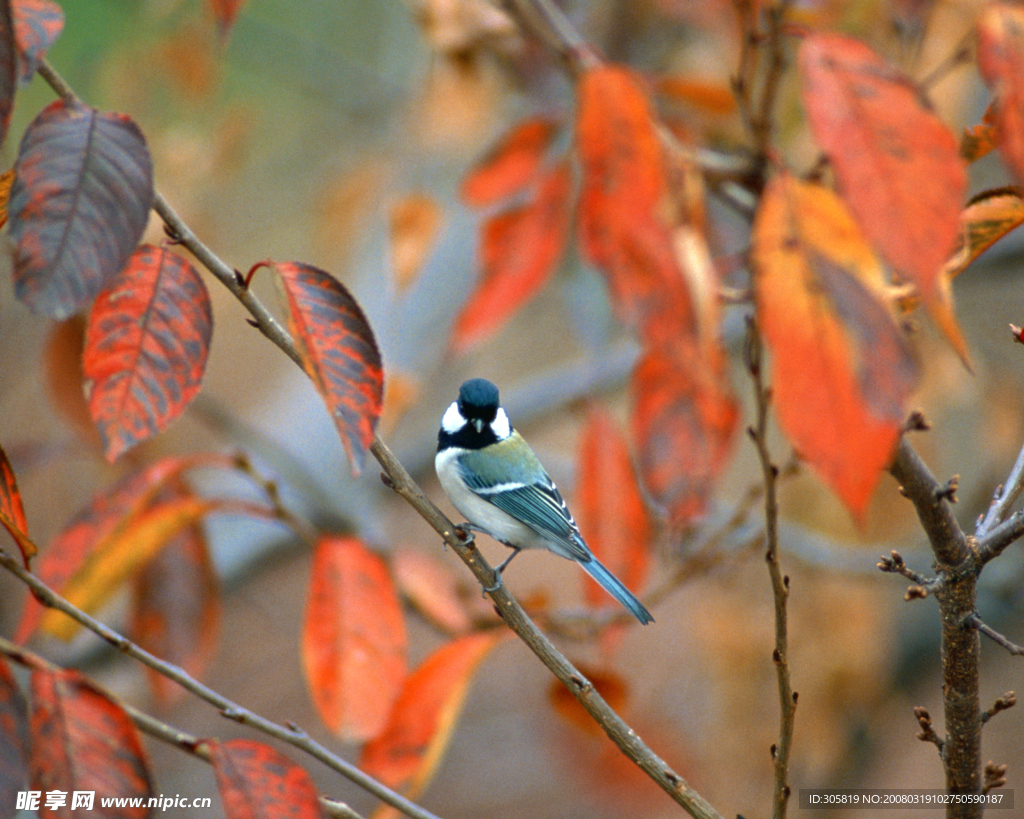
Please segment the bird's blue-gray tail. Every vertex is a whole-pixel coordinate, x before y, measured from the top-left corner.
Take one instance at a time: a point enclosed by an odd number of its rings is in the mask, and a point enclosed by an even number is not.
[[[642,625],[654,621],[652,615],[624,584],[620,581],[601,563],[595,557],[588,561],[580,561],[580,565],[585,569],[590,576],[639,620]]]

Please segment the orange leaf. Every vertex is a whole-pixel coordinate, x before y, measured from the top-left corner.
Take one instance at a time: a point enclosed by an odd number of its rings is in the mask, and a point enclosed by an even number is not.
[[[252,740],[237,739],[224,742],[208,740],[202,744],[208,749],[227,819],[321,819],[322,815],[318,792],[309,774],[301,767],[272,747]]]
[[[1024,9],[1006,3],[994,3],[986,7],[978,24],[978,68],[985,82],[996,94],[993,116],[996,124],[997,139],[1002,157],[1019,181],[1024,182]]]
[[[636,77],[623,67],[604,64],[583,72],[578,89],[577,142],[583,172],[578,212],[579,243],[583,254],[605,274],[616,316],[648,340],[664,341],[664,336],[697,332],[695,304],[702,299],[699,280],[709,270],[685,271],[680,268],[693,260],[686,255],[691,248],[676,245],[674,231],[677,217],[666,177],[666,165],[651,106]]]
[[[232,466],[231,459],[217,455],[195,455],[186,457],[169,457],[156,462],[139,472],[130,474],[116,484],[97,493],[86,507],[82,509],[64,529],[45,549],[35,567],[35,574],[56,592],[61,592],[70,578],[88,559],[91,552],[105,550],[110,542],[123,538],[134,520],[151,505],[154,499],[187,470],[200,465]],[[18,642],[25,642],[35,629],[45,609],[32,596],[26,602],[16,636]]]
[[[85,343],[86,320],[84,315],[76,314],[52,326],[46,338],[42,359],[45,371],[47,392],[52,405],[64,419],[70,423],[81,438],[97,449],[101,450],[101,439],[90,414],[83,386],[85,382],[82,361]]]
[[[215,653],[217,632],[220,619],[219,585],[202,526],[192,525],[171,538],[166,547],[144,566],[134,579],[132,631],[135,640],[156,655],[182,668],[194,678],[201,678]],[[185,690],[162,674],[147,668],[147,680],[156,700],[166,707],[176,701]]]
[[[398,588],[418,611],[445,630],[456,634],[468,631],[473,624],[458,594],[458,580],[446,566],[418,549],[402,548],[393,553],[392,566]]]
[[[284,263],[268,262],[280,277],[287,298],[289,322],[306,371],[326,404],[350,460],[353,473],[358,475],[374,437],[383,404],[384,378],[380,353],[370,326],[361,308],[349,291],[328,273],[315,267],[297,262]]]
[[[0,174],[0,227],[6,224],[8,216],[8,206],[11,187],[14,175],[13,169],[10,169]]]
[[[943,302],[939,278],[945,259],[955,243],[967,181],[963,159],[959,155],[955,137],[930,108],[915,85],[859,41],[833,34],[809,34],[802,44],[799,55],[804,100],[812,130],[833,165],[842,195],[868,240],[901,276],[915,284],[944,331],[948,331],[948,304]],[[956,337],[949,339],[965,358],[962,340]]]
[[[647,579],[653,529],[633,468],[626,440],[613,419],[605,412],[594,407],[589,413],[580,445],[578,472],[581,476],[576,503],[581,531],[597,558],[630,589],[642,589]],[[585,596],[591,606],[601,606],[610,602],[607,593],[589,577],[585,581]]]
[[[882,268],[840,200],[828,190],[781,174],[768,184],[754,223],[755,289],[758,323],[772,357],[773,397],[781,426],[801,456],[817,470],[859,520],[899,438],[908,400],[918,371],[886,303]]]
[[[222,39],[226,38],[233,26],[238,13],[245,0],[208,0],[218,26],[219,34]]]
[[[31,788],[45,792],[62,791],[68,796],[65,806],[56,813],[46,809],[47,814],[69,819],[82,812],[73,808],[72,798],[75,791],[94,791],[94,810],[116,819],[135,819],[149,816],[151,810],[145,805],[152,792],[148,767],[138,733],[124,709],[77,670],[52,671],[44,668],[34,668],[31,674]],[[115,797],[136,798],[141,799],[141,807],[100,808],[100,799]]]
[[[324,537],[316,544],[302,638],[302,657],[306,680],[318,712],[327,726],[346,741],[362,741],[378,735],[385,725],[390,709],[406,675],[406,633],[402,611],[385,562],[356,539],[349,537]]]
[[[483,659],[506,634],[499,632],[486,632],[468,635],[445,644],[425,659],[407,679],[394,705],[384,732],[364,746],[360,763],[362,769],[390,787],[401,789],[414,799],[422,791],[432,777],[451,739],[457,718],[465,701],[472,678]]]
[[[725,84],[694,78],[685,78],[670,76],[662,76],[655,79],[654,84],[657,93],[666,98],[686,104],[702,112],[715,115],[725,115],[734,113],[737,106],[735,93]]]
[[[535,117],[523,121],[510,130],[495,147],[472,168],[463,181],[461,189],[461,200],[471,207],[484,207],[501,201],[523,191],[537,176],[544,156],[559,127],[556,121],[542,117]]]
[[[4,526],[19,545],[26,569],[29,565],[29,561],[36,554],[37,550],[27,534],[27,522],[20,492],[13,469],[4,451],[0,447],[0,525]]]
[[[648,349],[638,362],[633,372],[631,385],[632,403],[631,428],[636,447],[639,472],[652,499],[665,511],[672,526],[682,527],[705,512],[715,482],[728,462],[739,418],[738,409],[727,380],[724,357],[720,354],[708,356],[692,340],[681,336],[675,344]]]
[[[99,548],[93,549],[85,560],[70,577],[60,592],[71,604],[88,613],[94,613],[128,579],[138,571],[181,531],[196,524],[218,507],[220,501],[184,496],[148,509],[133,517],[129,526],[114,537],[105,539]],[[63,640],[70,640],[77,632],[80,625],[59,611],[52,609],[43,613],[40,625],[41,629]]]
[[[995,109],[994,104],[990,104],[986,109],[983,115],[982,122],[977,125],[966,128],[961,138],[959,150],[961,156],[968,162],[972,162],[985,156],[998,146],[999,140],[999,132],[995,117]]]
[[[1009,188],[999,188],[974,196],[961,214],[961,233],[956,249],[947,261],[943,274],[948,277],[956,276],[997,241],[1024,222],[1024,200],[1019,189]]]
[[[481,242],[482,279],[457,318],[453,330],[452,346],[460,353],[493,333],[523,305],[540,291],[554,272],[563,253],[570,220],[569,198],[571,186],[571,172],[567,162],[562,162],[540,181],[535,197],[528,203],[492,217],[484,224]]]
[[[390,244],[390,267],[396,288],[402,292],[415,281],[437,238],[442,224],[442,211],[434,199],[424,195],[409,195],[392,204],[389,212]]]

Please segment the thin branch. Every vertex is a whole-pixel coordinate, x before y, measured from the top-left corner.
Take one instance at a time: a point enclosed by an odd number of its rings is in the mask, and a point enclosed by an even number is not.
[[[157,740],[174,747],[202,761],[211,762],[209,751],[201,739],[179,729],[175,728],[129,704],[118,701],[119,705],[140,730]],[[39,655],[0,636],[0,652],[24,666],[45,668],[51,671],[58,671],[64,669]],[[339,819],[365,819],[345,803],[320,796],[320,803],[326,815]]]
[[[1024,655],[1024,647],[1012,642],[1006,637],[983,622],[975,612],[972,612],[963,619],[964,626],[974,629],[1005,649],[1012,655],[1019,656]]]
[[[357,785],[413,819],[439,819],[435,815],[388,788],[312,739],[296,725],[282,726],[243,707],[193,678],[181,669],[154,656],[127,638],[79,609],[58,594],[32,573],[24,569],[17,560],[0,548],[0,564],[17,577],[31,589],[40,603],[64,613],[124,654],[140,662],[180,685],[191,693],[218,709],[223,716],[287,743],[341,774]]]
[[[909,568],[898,551],[892,550],[889,557],[882,556],[876,566],[882,571],[899,574],[911,580],[915,585],[909,587],[905,595],[906,600],[922,599],[942,586],[944,577],[927,577]]]
[[[774,765],[774,778],[773,819],[781,819],[785,817],[791,789],[788,783],[789,761],[795,722],[797,694],[792,688],[788,658],[788,613],[789,577],[782,573],[779,556],[777,485],[779,470],[772,459],[767,440],[768,420],[771,398],[770,387],[764,383],[760,337],[752,318],[748,322],[744,353],[745,363],[753,381],[756,410],[756,422],[748,431],[756,449],[761,466],[764,489],[766,557],[774,598],[775,640],[773,659],[776,669],[780,709],[778,741],[771,748]]]
[[[1006,481],[998,488],[986,514],[977,527],[975,533],[976,537],[980,539],[987,535],[992,528],[1004,520],[1009,509],[1024,489],[1024,447],[1018,454],[1016,460]]]
[[[976,562],[979,568],[1000,554],[1010,545],[1024,535],[1024,510],[1018,510],[1009,518],[988,531],[983,537],[979,537],[976,546]]]
[[[1016,697],[1014,691],[1009,691],[997,698],[991,707],[982,713],[982,724],[987,723],[992,717],[1001,712],[1010,709],[1016,705]]]
[[[916,735],[919,740],[933,744],[936,746],[941,755],[945,746],[945,741],[935,732],[930,715],[926,708],[919,706],[912,709],[921,731]]]

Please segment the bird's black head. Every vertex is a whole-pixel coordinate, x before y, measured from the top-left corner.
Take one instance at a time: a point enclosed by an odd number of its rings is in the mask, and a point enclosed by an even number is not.
[[[464,418],[470,421],[480,420],[487,424],[491,423],[495,418],[500,405],[499,400],[499,392],[496,386],[488,380],[481,378],[474,378],[463,383],[460,389],[458,399],[458,408]]]
[[[508,438],[512,430],[504,410],[500,407],[498,389],[490,382],[480,377],[463,383],[456,401],[452,403],[443,417],[438,440],[438,450],[442,451],[450,447],[477,450]]]

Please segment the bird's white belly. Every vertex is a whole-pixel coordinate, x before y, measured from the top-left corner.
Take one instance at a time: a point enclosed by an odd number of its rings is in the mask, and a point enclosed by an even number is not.
[[[457,510],[471,523],[487,532],[495,539],[503,543],[524,549],[533,548],[550,548],[548,542],[527,525],[519,521],[470,490],[455,476],[457,465],[449,462],[458,456],[456,451],[448,450],[436,454],[435,467],[442,487]]]

